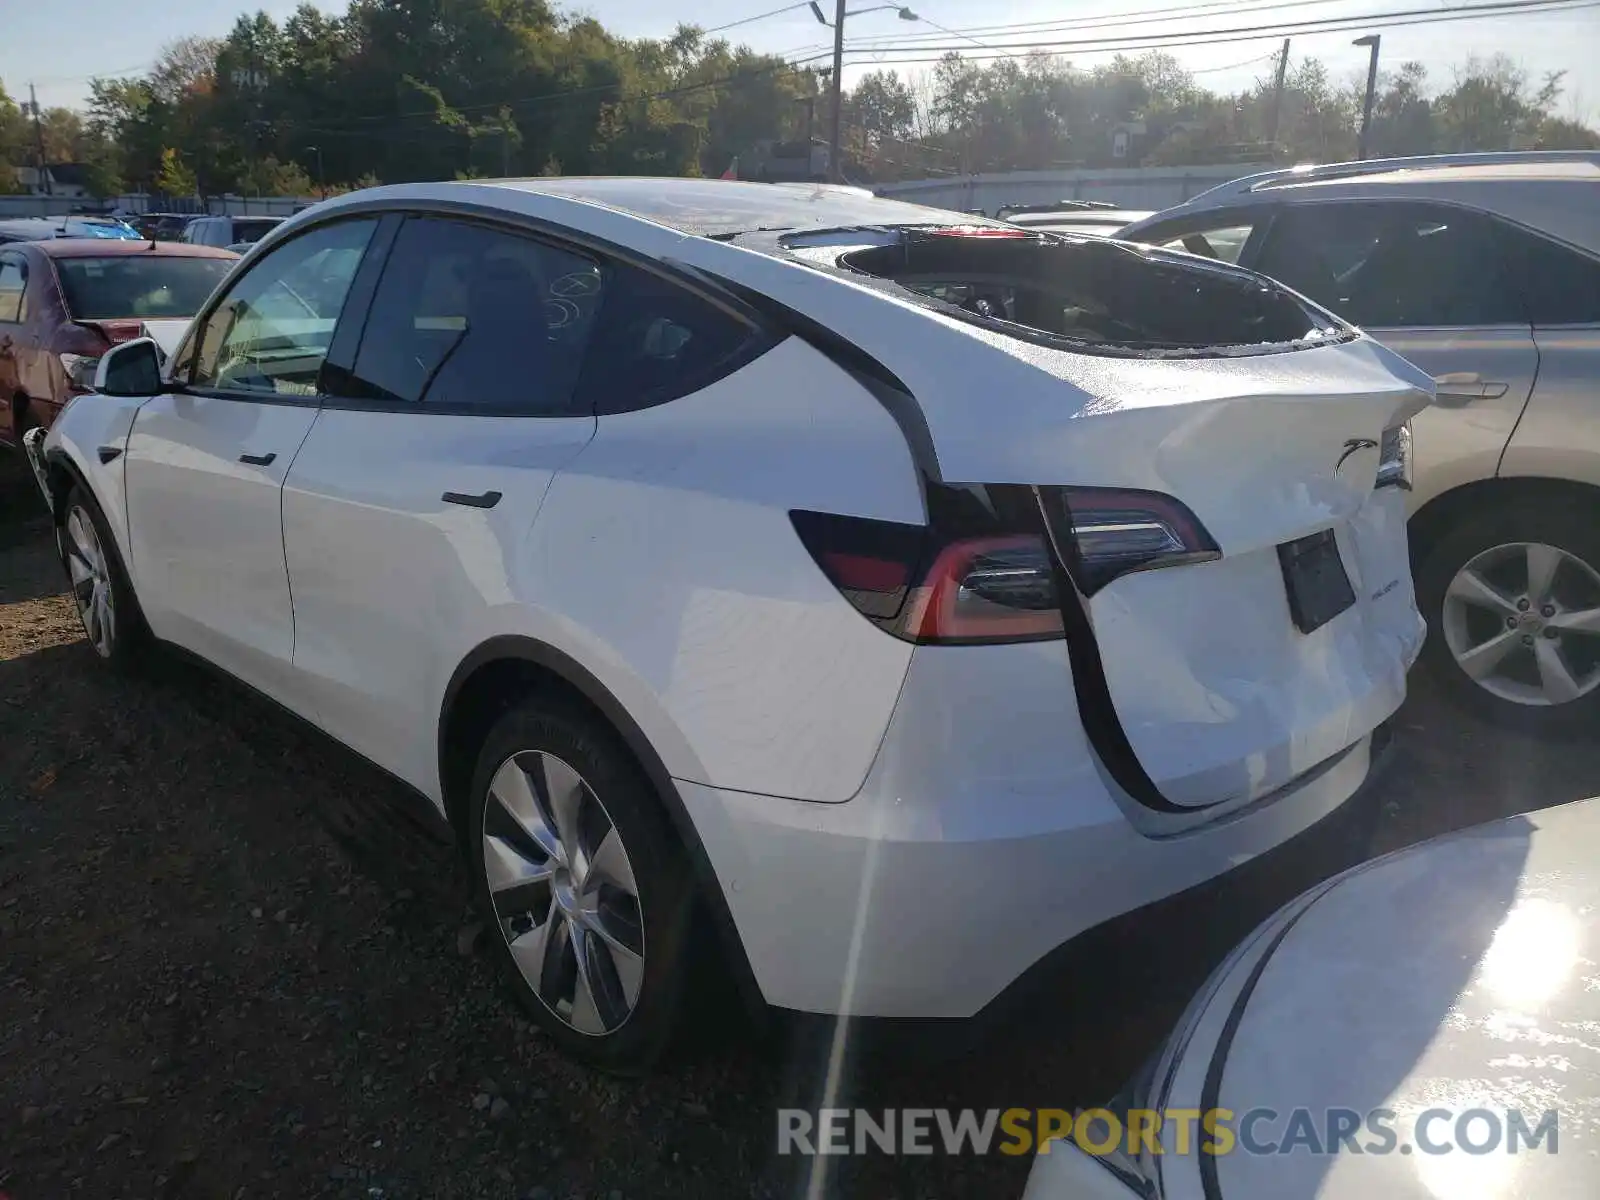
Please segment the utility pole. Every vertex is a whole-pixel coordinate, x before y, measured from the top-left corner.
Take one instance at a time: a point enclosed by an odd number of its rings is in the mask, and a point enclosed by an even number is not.
[[[813,173],[814,151],[815,96],[805,96],[797,99],[796,103],[803,105],[806,111],[806,117],[804,129],[804,137],[806,148],[806,172],[808,180],[812,178]]]
[[[1374,99],[1381,35],[1374,34],[1353,40],[1353,45],[1370,47],[1369,65],[1358,145],[1358,160],[1367,160],[1369,147],[1369,136]]]
[[[1275,149],[1278,139],[1282,104],[1291,39],[1285,38],[1283,42],[1277,70],[1272,102],[1269,129],[1269,142]]]
[[[38,181],[44,190],[45,196],[53,196],[53,185],[47,169],[45,147],[42,128],[40,107],[37,101],[35,86],[30,82],[29,86],[30,100],[29,105],[33,120],[37,153]]]
[[[315,153],[316,171],[316,182],[320,199],[326,199],[326,192],[323,155],[320,145],[314,145],[305,147]]]
[[[846,0],[836,0],[831,86],[832,96],[832,108],[830,116],[830,141],[828,178],[830,182],[837,183],[842,182],[841,142],[842,92],[842,64],[846,10]]]

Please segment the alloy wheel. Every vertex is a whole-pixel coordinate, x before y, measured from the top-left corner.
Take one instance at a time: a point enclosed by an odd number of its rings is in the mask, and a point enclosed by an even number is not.
[[[74,504],[57,531],[59,550],[68,570],[73,596],[88,639],[101,658],[110,658],[114,647],[115,631],[114,595],[108,562],[91,517],[84,507]]]
[[[644,968],[643,919],[633,869],[621,835],[591,787],[570,764],[544,751],[524,751],[505,758],[490,781],[480,836],[488,892],[501,933],[524,982],[553,1015],[579,1033],[596,1036],[613,1033],[627,1021],[638,1001]]]
[[[1484,690],[1501,699],[1524,706],[1549,707],[1573,702],[1600,687],[1600,573],[1580,558],[1557,547],[1535,541],[1496,545],[1474,556],[1455,575],[1445,593],[1441,616],[1444,639],[1459,668]]]

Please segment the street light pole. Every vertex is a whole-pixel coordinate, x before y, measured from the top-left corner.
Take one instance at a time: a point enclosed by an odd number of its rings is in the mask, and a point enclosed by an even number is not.
[[[902,20],[917,21],[922,19],[908,7],[898,4],[882,4],[868,8],[846,11],[846,0],[837,0],[833,25],[834,35],[832,76],[831,82],[832,108],[830,119],[830,156],[828,177],[832,183],[842,182],[841,140],[842,94],[842,64],[845,17],[893,9]],[[808,4],[819,23],[829,25],[817,0],[808,0]]]
[[[841,144],[842,90],[842,63],[846,9],[846,0],[837,0],[834,25],[834,38],[831,81],[832,105],[830,116],[830,143],[828,170],[829,181],[835,183],[842,182]]]
[[[1381,35],[1373,34],[1354,40],[1353,45],[1370,47],[1370,54],[1361,125],[1358,143],[1358,159],[1363,160],[1368,158],[1370,126],[1374,100]]]

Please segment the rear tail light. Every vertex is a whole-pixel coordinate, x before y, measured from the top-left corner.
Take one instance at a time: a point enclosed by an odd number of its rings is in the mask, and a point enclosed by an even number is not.
[[[1090,596],[1117,578],[1134,572],[1206,561],[1220,557],[1220,549],[1191,511],[1178,500],[1160,493],[1137,490],[1090,488],[1038,487],[1039,504],[1063,561],[1081,593]]]
[[[1412,434],[1410,421],[1384,430],[1380,443],[1380,459],[1375,481],[1375,488],[1396,487],[1409,491],[1412,486]]]
[[[944,545],[909,598],[903,635],[918,642],[960,643],[1037,640],[1064,636],[1053,565],[1044,540],[1036,535],[965,539]]]
[[[987,493],[985,528],[975,528],[970,503],[952,527],[920,526],[796,510],[790,514],[798,535],[823,572],[857,610],[892,635],[918,643],[967,644],[1044,640],[1064,637],[1059,580],[1064,568],[1079,592],[1088,596],[1122,574],[1220,557],[1216,545],[1185,506],[1161,494],[1102,489],[1038,488],[1036,504],[1025,489],[1008,486],[958,490]]]

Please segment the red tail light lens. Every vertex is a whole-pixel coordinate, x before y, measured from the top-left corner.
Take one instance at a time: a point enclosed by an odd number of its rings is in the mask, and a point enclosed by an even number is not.
[[[790,514],[796,530],[821,570],[858,611],[895,636],[912,641],[962,644],[1037,640],[1064,636],[1049,549],[1039,534],[947,538],[927,527],[796,510]]]
[[[941,549],[911,598],[905,624],[907,634],[919,642],[959,643],[1036,640],[1064,636],[1052,561],[1043,538],[1034,535],[958,540]]]
[[[1042,487],[1036,490],[1056,545],[1081,592],[1090,596],[1117,578],[1133,572],[1211,560],[1220,557],[1220,549],[1191,511],[1178,500],[1157,492],[1117,489]]]

